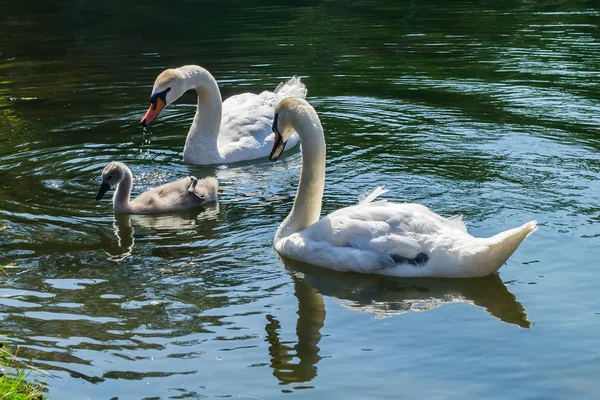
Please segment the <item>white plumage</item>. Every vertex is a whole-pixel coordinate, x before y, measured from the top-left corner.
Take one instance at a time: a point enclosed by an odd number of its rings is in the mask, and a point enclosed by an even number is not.
[[[444,277],[449,278],[486,276],[498,270],[526,237],[537,229],[536,221],[529,222],[518,228],[511,229],[489,238],[476,238],[469,234],[460,217],[443,218],[420,204],[402,204],[375,200],[386,190],[380,187],[364,197],[357,205],[340,209],[319,220],[325,175],[325,146],[323,130],[316,112],[306,101],[298,99],[286,99],[277,106],[274,129],[284,143],[294,130],[300,135],[303,148],[303,167],[297,194],[292,211],[280,226],[275,237],[274,246],[277,252],[292,259],[335,270],[349,271],[406,277]]]
[[[271,128],[274,107],[285,97],[306,97],[307,89],[299,77],[293,77],[286,82],[278,85],[274,91],[265,91],[259,94],[245,93],[233,96],[222,102],[218,84],[212,75],[202,67],[191,65],[165,70],[156,78],[151,97],[151,106],[142,120],[142,125],[147,126],[155,119],[162,109],[173,102],[188,90],[195,89],[198,95],[198,104],[196,114],[188,134],[184,150],[184,160],[191,164],[201,165],[229,163],[267,157],[273,143]],[[296,134],[291,140],[290,148],[299,142],[299,138]]]

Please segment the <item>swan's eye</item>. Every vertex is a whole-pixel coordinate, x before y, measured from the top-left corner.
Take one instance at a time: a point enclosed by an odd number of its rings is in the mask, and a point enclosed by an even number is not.
[[[166,105],[166,97],[167,93],[171,90],[171,87],[168,87],[168,88],[161,92],[156,93],[150,97],[150,102],[156,106],[156,100],[160,98]]]
[[[110,175],[109,177],[108,175],[108,180],[111,180],[112,179],[112,175]]]

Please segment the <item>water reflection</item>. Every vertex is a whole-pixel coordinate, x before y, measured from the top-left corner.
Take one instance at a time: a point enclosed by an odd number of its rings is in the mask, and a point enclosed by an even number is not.
[[[269,344],[269,352],[271,356],[271,361],[270,365],[273,370],[273,375],[282,383],[309,382],[317,376],[317,364],[320,360],[318,344],[322,336],[320,330],[324,324],[326,314],[322,295],[315,290],[306,280],[296,274],[292,274],[294,285],[294,294],[298,300],[298,316],[296,328],[297,342],[295,346],[290,346],[280,341],[277,331],[281,328],[279,321],[271,315],[267,315],[268,323],[265,327]],[[298,363],[294,362],[294,358],[298,358]]]
[[[216,226],[216,222],[219,212],[219,204],[215,203],[203,208],[201,207],[176,213],[163,215],[134,215],[114,214],[113,229],[114,238],[110,235],[102,234],[101,237],[102,246],[110,261],[120,261],[131,255],[133,252],[135,241],[135,232],[134,225],[144,229],[143,236],[146,239],[159,236],[161,231],[165,232],[169,235],[186,233],[195,234],[197,226],[201,222],[205,230],[211,230]],[[157,256],[164,255],[166,251],[158,252]]]
[[[309,382],[317,376],[317,364],[320,360],[318,344],[322,336],[320,330],[324,326],[326,313],[322,296],[335,297],[343,307],[355,311],[373,313],[378,319],[413,311],[420,312],[432,310],[448,303],[464,302],[484,308],[489,314],[506,323],[517,325],[522,328],[530,328],[531,324],[524,308],[496,274],[482,278],[464,279],[402,279],[371,275],[365,275],[332,271],[291,260],[281,259],[292,278],[294,285],[294,294],[298,301],[298,316],[296,328],[297,342],[294,346],[280,342],[278,331],[281,327],[279,321],[271,315],[268,315],[266,329],[273,374],[283,384]]]
[[[447,279],[415,278],[408,279],[383,277],[383,276],[336,272],[289,260],[284,260],[285,266],[293,275],[305,281],[321,295],[337,298],[344,307],[354,311],[369,312],[380,318],[401,314],[410,311],[429,311],[448,303],[463,302],[484,308],[488,313],[504,322],[518,325],[523,328],[529,328],[531,324],[523,307],[503,283],[498,275],[494,274],[483,278],[459,279]]]
[[[107,254],[109,260],[115,261],[119,261],[124,259],[128,256],[132,254],[133,248],[135,242],[134,235],[135,231],[129,215],[115,214],[113,222],[113,233],[116,238],[116,242],[109,235],[102,235],[101,238],[104,250]]]

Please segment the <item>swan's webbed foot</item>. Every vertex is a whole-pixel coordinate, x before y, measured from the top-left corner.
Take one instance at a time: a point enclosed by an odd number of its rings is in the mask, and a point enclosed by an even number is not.
[[[205,201],[205,197],[195,192],[195,189],[198,182],[197,178],[193,176],[190,176],[191,183],[187,190],[188,190],[188,193],[194,197],[194,199],[200,202],[204,202]]]

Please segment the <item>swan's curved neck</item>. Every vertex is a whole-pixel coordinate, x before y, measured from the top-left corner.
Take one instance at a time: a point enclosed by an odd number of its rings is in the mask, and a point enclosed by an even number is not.
[[[181,68],[184,75],[184,80],[187,90],[191,89],[195,89],[198,96],[198,100],[196,113],[187,137],[184,149],[184,161],[195,164],[204,164],[217,162],[218,160],[207,159],[207,157],[219,158],[217,139],[221,123],[222,113],[222,100],[218,85],[213,76],[206,70],[200,67],[194,66],[187,66]]]
[[[127,213],[130,211],[130,207],[129,200],[133,182],[133,177],[129,167],[122,165],[123,179],[118,183],[117,187],[113,196],[113,208],[114,212],[119,213]]]
[[[305,112],[294,117],[292,121],[293,128],[300,136],[302,147],[302,170],[294,204],[290,213],[280,226],[275,237],[275,241],[305,229],[317,222],[320,216],[325,179],[326,148],[323,131],[318,116]]]

